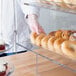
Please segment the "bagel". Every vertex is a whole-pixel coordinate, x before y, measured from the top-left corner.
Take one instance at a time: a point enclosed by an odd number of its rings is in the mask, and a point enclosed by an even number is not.
[[[56,31],[53,31],[48,34],[48,35],[55,36]]]
[[[48,48],[47,43],[48,43],[48,39],[52,36],[48,35],[44,37],[41,41],[41,46],[46,49]]]
[[[64,41],[61,45],[62,52],[70,58],[75,59],[76,59],[76,41],[72,41],[66,40],[68,41]]]
[[[56,53],[63,54],[61,49],[61,45],[65,40],[63,38],[59,38],[55,40],[54,43],[54,48],[56,52]]]
[[[72,31],[68,30],[64,30],[62,34],[62,38],[68,40],[69,40],[70,34],[71,36]]]
[[[35,32],[32,32],[30,36],[31,43],[35,44],[36,37],[39,35]]]
[[[36,38],[35,42],[37,46],[41,46],[41,40],[44,39],[42,38],[46,36],[46,34],[42,33],[40,34],[36,37]]]
[[[62,30],[58,30],[57,32],[56,30],[55,37],[57,38],[62,37],[63,30],[62,32]]]
[[[57,38],[55,36],[51,36],[53,37],[49,38],[48,43],[48,48],[50,51],[54,51],[54,45],[53,47],[54,42]]]

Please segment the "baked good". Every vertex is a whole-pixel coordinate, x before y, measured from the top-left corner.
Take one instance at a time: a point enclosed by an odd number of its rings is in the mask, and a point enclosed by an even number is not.
[[[57,38],[55,36],[51,36],[53,37],[49,38],[48,43],[48,49],[52,51],[56,50],[54,48],[54,42]]]
[[[72,33],[72,31],[70,30],[64,30],[62,34],[62,38],[68,40],[69,40],[69,38]]]
[[[65,5],[64,0],[54,0],[55,3],[59,6],[63,8],[66,8],[66,3]]]
[[[72,9],[76,9],[76,0],[64,0],[64,1],[66,4],[68,8]]]
[[[75,1],[76,3],[76,0],[64,0],[65,3],[69,4],[76,4]]]
[[[53,31],[48,34],[48,35],[55,36],[56,31]]]
[[[8,64],[0,64],[0,76],[6,76],[7,68],[8,68],[7,65]]]
[[[59,30],[55,32],[55,37],[57,38],[62,37],[62,35],[63,31],[61,30]]]
[[[41,46],[46,49],[48,49],[48,42],[49,38],[52,38],[50,37],[55,36],[55,32],[57,31],[53,31],[51,32],[41,40]]]
[[[48,35],[44,37],[41,41],[41,46],[46,49],[48,48],[48,44],[47,46],[48,41],[51,36],[52,35]]]
[[[31,43],[35,44],[36,37],[39,35],[35,32],[32,32],[30,36]]]
[[[0,43],[0,52],[6,51],[5,50],[5,43],[1,38]]]
[[[46,36],[46,34],[42,33],[40,34],[36,37],[36,38],[35,42],[37,46],[41,46],[41,40],[44,39],[42,38]]]
[[[48,5],[52,4],[52,1],[54,0],[40,0],[41,3],[50,4]]]
[[[76,41],[72,41],[66,40],[68,41],[64,41],[61,45],[62,52],[70,58],[75,59],[76,59]]]
[[[54,43],[54,48],[56,53],[63,54],[62,50],[61,49],[61,44],[66,40],[62,38],[59,38],[55,40]]]

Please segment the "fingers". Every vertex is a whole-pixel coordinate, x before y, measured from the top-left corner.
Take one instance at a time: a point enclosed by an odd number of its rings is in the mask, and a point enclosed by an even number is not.
[[[39,28],[36,26],[30,26],[30,30],[33,32],[37,32],[35,33],[39,34]]]
[[[38,24],[36,25],[33,24],[32,27],[30,24],[30,29],[32,32],[36,32],[37,34],[44,33],[45,33],[43,28],[39,25]]]
[[[37,34],[44,33],[45,33],[44,30],[37,21],[29,20],[28,19],[28,24],[30,28],[30,29],[32,32],[36,32]]]
[[[35,31],[38,35],[40,33],[39,30],[40,29],[38,24],[37,26],[36,24],[35,29]]]
[[[39,29],[39,33],[45,33],[43,28],[40,26],[39,27],[38,31]]]

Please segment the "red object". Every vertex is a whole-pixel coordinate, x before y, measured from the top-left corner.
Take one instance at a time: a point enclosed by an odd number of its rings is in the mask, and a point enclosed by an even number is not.
[[[5,50],[5,45],[0,45],[0,52],[3,50]]]
[[[6,72],[8,67],[7,66],[5,63],[4,67],[5,65],[6,69],[4,72],[0,72],[0,76],[6,76]]]

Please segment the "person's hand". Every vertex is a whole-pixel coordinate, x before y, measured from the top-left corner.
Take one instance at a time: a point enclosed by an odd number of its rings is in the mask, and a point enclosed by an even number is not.
[[[29,15],[28,18],[28,24],[30,28],[30,29],[32,32],[36,32],[37,34],[41,33],[45,33],[43,27],[42,29],[42,25],[41,27],[37,19],[37,16],[35,15]]]

